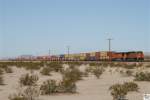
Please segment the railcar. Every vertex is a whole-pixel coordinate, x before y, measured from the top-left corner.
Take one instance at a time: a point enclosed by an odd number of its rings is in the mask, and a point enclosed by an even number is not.
[[[58,56],[55,55],[51,56],[39,56],[35,58],[35,60],[44,61],[144,61],[144,55],[142,51],[138,51],[122,52],[116,52],[112,51],[112,52],[103,51],[99,51],[97,52],[91,52],[85,53],[71,54],[67,55],[69,54],[56,55]],[[20,59],[15,59],[18,60],[24,60],[24,58]],[[28,60],[30,60],[29,58]]]

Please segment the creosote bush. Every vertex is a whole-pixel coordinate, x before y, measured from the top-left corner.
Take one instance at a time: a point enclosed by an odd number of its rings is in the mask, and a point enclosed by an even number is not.
[[[50,62],[52,63],[47,63],[46,66],[50,68],[52,71],[57,72],[61,72],[63,68],[62,65],[62,63],[60,62]]]
[[[4,71],[2,70],[4,69],[0,68],[0,75],[2,75]]]
[[[6,73],[13,73],[13,71],[11,67],[6,67],[5,70]]]
[[[77,88],[76,86],[76,82],[69,79],[65,79],[65,78],[60,82],[59,87],[59,92],[64,93],[75,93]]]
[[[76,82],[82,79],[82,72],[79,72],[81,71],[77,68],[73,67],[69,68],[66,68],[68,69],[62,71],[62,75],[63,77],[61,81],[59,82],[54,81],[56,80],[48,80],[44,82],[43,83],[40,88],[42,94],[45,95],[49,95],[55,93],[75,93],[76,91]]]
[[[150,64],[149,64],[145,66],[148,68],[150,68]]]
[[[85,72],[89,72],[95,75],[97,79],[98,77],[98,80],[103,73],[105,71],[103,67],[97,66],[91,66],[85,70],[87,71]]]
[[[133,77],[135,77],[135,81],[150,81],[150,72],[137,72],[135,76]]]
[[[93,71],[93,74],[99,79],[102,74],[104,71],[105,70],[101,67],[95,67]]]
[[[131,76],[133,76],[133,71],[132,71],[128,69],[129,70],[122,71],[124,70],[120,70],[120,74],[124,76],[128,76],[126,77]]]
[[[108,89],[111,90],[111,95],[113,96],[113,100],[118,100],[125,99],[127,94],[126,88],[125,90],[124,87],[120,84],[116,84],[112,86]]]
[[[133,75],[133,71],[129,70],[126,70],[125,73],[127,76],[132,76]]]
[[[25,86],[36,85],[36,83],[38,80],[39,79],[37,75],[35,75],[31,74],[31,76],[28,72],[27,74],[22,75],[19,81],[20,84]]]
[[[41,94],[44,95],[50,95],[56,93],[75,93],[76,91],[76,86],[75,82],[73,82],[69,80],[65,80],[63,79],[62,81],[58,82],[55,81],[57,80],[48,80],[44,82],[43,83],[40,87]]]
[[[28,100],[24,97],[22,96],[24,95],[18,94],[15,94],[11,95],[7,98],[9,98],[9,100]]]
[[[30,86],[25,89],[26,90],[21,91],[18,93],[13,94],[8,97],[9,99],[10,100],[37,100],[38,96],[39,98],[40,93],[39,89],[37,87],[33,86]]]
[[[124,88],[127,88],[125,89],[129,92],[134,91],[138,91],[138,89],[139,89],[137,84],[133,82],[126,82],[123,84]]]
[[[137,89],[139,89],[137,84],[133,82],[126,82],[123,84],[118,84],[112,85],[109,89],[111,92],[112,97],[113,95],[113,100],[126,100],[126,96],[128,92],[137,91],[139,90]]]
[[[68,64],[70,66],[80,66],[84,63],[80,62],[66,62],[63,64]]]
[[[75,67],[70,67],[72,68],[67,68],[67,69],[62,71],[62,75],[64,80],[68,80],[74,82],[79,81],[77,80],[82,80],[82,76],[83,74],[79,69]]]
[[[40,72],[43,76],[44,75],[50,76],[51,74],[49,73],[53,70],[52,69],[48,67],[44,67]]]
[[[0,85],[4,85],[4,82],[3,77],[4,76],[0,75]]]
[[[58,86],[55,80],[48,80],[44,82],[43,83],[40,87],[41,93],[43,95],[49,95],[53,93],[57,93],[58,91],[57,90]]]

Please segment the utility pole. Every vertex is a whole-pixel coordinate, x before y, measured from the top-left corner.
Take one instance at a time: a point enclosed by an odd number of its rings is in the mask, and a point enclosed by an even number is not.
[[[112,59],[111,54],[111,40],[114,40],[111,38],[106,39],[108,40],[109,44],[109,58],[110,56],[109,60],[111,61],[111,57]]]
[[[111,52],[111,40],[114,40],[111,38],[106,39],[109,41],[109,52]]]
[[[68,59],[69,60],[70,56],[69,58],[70,54],[70,46],[67,46],[67,47]]]
[[[51,52],[50,48],[49,50],[49,54],[48,57],[50,61]]]

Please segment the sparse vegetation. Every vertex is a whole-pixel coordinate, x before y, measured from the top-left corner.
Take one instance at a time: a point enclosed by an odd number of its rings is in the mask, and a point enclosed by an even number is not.
[[[57,92],[58,85],[57,85],[55,80],[48,80],[44,82],[43,83],[40,88],[42,96],[43,95],[49,95],[53,93],[57,93],[58,91]]]
[[[24,91],[17,93],[14,94],[9,96],[9,98],[8,96],[9,100],[37,100],[37,99],[39,96],[40,92],[37,87],[33,86],[28,86],[30,87],[27,87]]]
[[[124,88],[128,91],[126,92],[138,91],[138,89],[139,89],[137,84],[133,82],[126,82],[123,84]]]
[[[89,72],[95,75],[97,79],[98,77],[98,80],[104,71],[105,71],[103,67],[97,66],[91,66],[85,70],[87,71],[85,72]]]
[[[69,79],[64,78],[62,81],[62,82],[59,83],[59,92],[62,93],[75,93],[77,88],[76,85],[77,84],[73,81]]]
[[[42,75],[46,75],[50,76],[51,74],[49,73],[53,70],[52,69],[48,67],[44,67],[40,72]]]
[[[36,83],[38,80],[39,79],[37,75],[31,75],[27,73],[27,74],[22,75],[19,82],[21,85],[27,86],[36,85]]]
[[[122,100],[120,99],[124,100],[126,98],[127,92],[125,88],[120,84],[116,84],[112,86],[108,89],[111,90],[111,95],[113,96],[113,100]]]
[[[4,83],[3,77],[4,76],[0,75],[0,85],[3,85]]]
[[[67,69],[62,71],[62,75],[64,80],[69,80],[73,82],[75,82],[82,79],[82,77],[83,73],[77,68],[73,67],[71,68],[67,68]]]
[[[150,72],[137,72],[135,76],[133,77],[135,77],[135,81],[150,81]]]
[[[14,94],[12,96],[11,94],[8,98],[10,99],[8,100],[28,100],[24,97],[23,96],[22,94]]]
[[[3,69],[1,67],[0,69],[0,75],[4,74],[3,73]]]
[[[150,68],[150,64],[147,64],[146,67],[149,68]]]
[[[111,92],[112,97],[113,95],[113,100],[126,100],[126,96],[128,92],[137,91],[139,90],[137,89],[139,89],[137,84],[133,82],[126,82],[123,84],[118,84],[112,85],[109,89]]]
[[[6,73],[13,73],[13,71],[11,67],[6,67],[5,70]]]
[[[37,100],[38,96],[39,98],[40,93],[39,89],[37,87],[33,86],[30,86],[26,88],[23,93],[23,97],[27,98],[25,99],[28,100]]]
[[[120,70],[120,74],[123,76],[130,77],[128,76],[133,76],[133,71],[132,71],[128,69],[129,70]]]
[[[125,73],[127,76],[132,76],[133,75],[133,71],[129,70],[126,70]]]
[[[61,72],[63,68],[62,65],[62,63],[60,62],[50,62],[52,63],[47,63],[46,66],[48,67],[53,71],[57,72]]]
[[[42,96],[43,95],[50,95],[56,93],[75,93],[76,91],[76,86],[75,82],[70,81],[72,80],[66,80],[64,79],[58,83],[54,80],[48,80],[44,82],[43,83],[40,88]]]
[[[93,71],[93,74],[99,79],[102,74],[104,71],[105,70],[101,67],[96,66]]]

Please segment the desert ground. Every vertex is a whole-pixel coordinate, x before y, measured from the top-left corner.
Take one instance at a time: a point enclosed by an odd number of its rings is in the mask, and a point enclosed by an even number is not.
[[[130,76],[122,75],[121,72],[122,71],[129,70],[125,68],[119,67],[112,67],[108,65],[104,67],[105,70],[98,80],[93,74],[89,73],[88,76],[82,76],[82,80],[80,80],[76,82],[77,88],[76,93],[61,93],[49,95],[40,95],[37,100],[111,100],[113,99],[110,92],[109,87],[113,85],[114,84],[126,82],[130,82],[134,80],[134,76]],[[4,81],[4,85],[0,85],[0,100],[11,100],[8,98],[11,94],[16,93],[19,91],[19,79],[21,76],[22,75],[28,73],[32,73],[38,75],[39,79],[37,83],[39,87],[44,81],[45,81],[49,79],[54,79],[58,81],[62,79],[62,75],[58,72],[51,72],[51,76],[43,75],[40,72],[41,69],[37,70],[27,70],[24,68],[23,67],[19,68],[13,65],[13,66],[8,65],[12,68],[13,73],[8,73],[4,72],[2,76],[3,76]],[[150,93],[150,82],[146,81],[135,81],[135,83],[137,83],[139,87],[139,88],[138,92],[129,92],[127,95],[127,99],[130,100],[143,100],[143,94],[148,93]],[[141,66],[136,68],[128,69],[134,71],[132,72],[135,73],[141,71],[145,71],[150,72],[150,67],[145,67],[146,64],[150,64],[150,63],[145,63]],[[88,64],[83,64],[75,66],[80,70],[80,71],[85,72],[87,67],[91,66]],[[63,64],[63,68],[66,69],[64,68],[70,67],[66,64]]]

